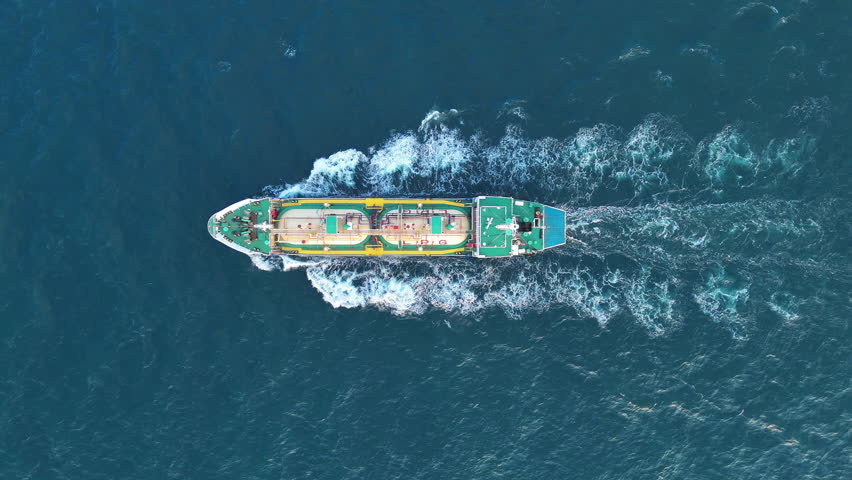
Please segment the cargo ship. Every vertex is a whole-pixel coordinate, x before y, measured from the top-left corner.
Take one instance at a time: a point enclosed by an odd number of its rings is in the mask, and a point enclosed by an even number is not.
[[[533,254],[564,244],[566,240],[565,215],[563,210],[542,204],[506,197],[481,196],[473,198],[445,199],[326,198],[250,198],[231,205],[211,216],[208,222],[208,231],[213,238],[236,250],[249,255],[277,256],[284,255],[313,256],[470,256],[478,258],[494,258]]]

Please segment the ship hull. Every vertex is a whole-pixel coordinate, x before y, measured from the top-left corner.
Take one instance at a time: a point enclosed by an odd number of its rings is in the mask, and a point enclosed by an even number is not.
[[[208,222],[208,232],[217,240],[233,249],[249,255],[352,256],[469,256],[485,258],[532,254],[565,243],[564,211],[546,205],[503,197],[485,197],[444,199],[318,198],[284,199],[267,197],[247,199],[229,206],[211,216]]]

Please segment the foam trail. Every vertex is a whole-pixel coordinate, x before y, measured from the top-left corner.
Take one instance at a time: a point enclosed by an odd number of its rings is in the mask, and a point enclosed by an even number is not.
[[[438,196],[467,196],[476,193],[505,194],[579,206],[592,206],[600,199],[615,196],[634,202],[657,203],[660,196],[671,201],[719,201],[727,197],[740,200],[775,189],[779,183],[801,181],[803,172],[811,168],[817,139],[804,129],[790,138],[773,139],[765,144],[756,143],[743,125],[731,125],[716,134],[696,143],[673,118],[653,114],[628,132],[605,123],[581,129],[572,137],[529,139],[518,125],[508,124],[504,135],[495,142],[486,142],[480,133],[464,134],[460,112],[451,110],[446,112],[430,112],[417,130],[397,134],[365,153],[351,148],[317,160],[308,178],[299,183],[267,187],[266,194],[285,197],[331,195],[410,195],[422,193]]]
[[[284,271],[288,271],[318,266],[327,261],[327,259],[321,259],[309,260],[286,256],[274,257],[266,257],[259,255],[252,255],[251,258],[253,264],[259,269],[266,271],[271,271],[275,270]]]
[[[777,190],[779,185],[789,185],[811,167],[816,151],[817,139],[805,130],[800,131],[798,135],[789,138],[773,139],[764,146],[755,143],[747,128],[741,125],[729,125],[711,138],[700,141],[696,149],[691,167],[692,171],[713,195],[715,199],[726,197],[739,198],[751,194]]]
[[[792,265],[814,272],[830,270],[847,279],[850,273],[836,238],[845,238],[832,218],[838,202],[800,202],[766,197],[780,182],[804,182],[801,173],[811,167],[816,138],[803,129],[792,137],[757,143],[743,125],[731,125],[697,143],[672,118],[652,114],[630,131],[603,124],[581,129],[571,137],[529,139],[514,121],[524,121],[513,106],[503,118],[510,122],[500,139],[490,143],[479,133],[465,133],[462,114],[456,110],[429,112],[417,130],[396,134],[369,151],[345,150],[316,161],[310,175],[300,183],[267,187],[266,194],[284,196],[417,196],[470,196],[478,194],[499,194],[538,200],[568,209],[568,233],[575,239],[562,249],[530,258],[488,261],[454,258],[439,259],[345,258],[254,260],[259,269],[304,270],[313,287],[335,308],[374,308],[407,317],[434,311],[446,312],[447,323],[480,318],[484,311],[499,310],[516,319],[533,312],[562,309],[606,327],[615,316],[630,317],[651,335],[665,334],[683,323],[684,312],[696,309],[739,339],[747,339],[752,311],[758,304],[791,320],[801,300],[792,294],[753,301],[764,293],[754,286],[772,282],[780,268]],[[626,203],[634,206],[595,206],[602,200]]]
[[[714,321],[726,325],[734,338],[740,340],[747,339],[751,324],[751,318],[747,313],[751,282],[747,279],[727,271],[723,268],[715,267],[704,273],[705,283],[696,288],[694,297],[702,312]]]
[[[363,163],[365,155],[351,148],[350,150],[338,152],[326,158],[317,159],[308,178],[301,182],[279,188],[276,195],[282,197],[337,195],[342,195],[355,186],[356,169]]]
[[[801,301],[789,292],[779,291],[772,294],[767,304],[772,311],[778,315],[788,323],[796,322],[800,317],[800,316],[797,312],[799,308]]]
[[[584,242],[586,253],[607,254],[623,254],[636,261],[670,269],[722,260],[750,263],[775,262],[781,264],[816,265],[825,270],[833,270],[832,261],[844,247],[827,239],[842,237],[834,212],[841,206],[836,202],[808,202],[777,200],[749,200],[722,204],[683,205],[667,203],[637,207],[601,207],[574,210],[568,213],[566,225],[571,235]]]
[[[542,183],[541,178],[548,179],[547,189],[535,193],[544,200],[588,203],[594,196],[607,191],[625,190],[635,197],[644,197],[670,189],[673,176],[677,176],[677,162],[688,162],[692,141],[673,120],[657,115],[651,116],[626,135],[616,127],[603,125],[582,129],[574,136],[566,139],[548,138],[529,140],[518,126],[510,124],[497,143],[487,144],[478,133],[463,135],[458,111],[430,112],[416,131],[397,134],[365,153],[349,149],[317,160],[308,178],[299,183],[267,187],[266,193],[281,197],[360,194],[406,195],[427,192],[433,195],[470,195],[474,191],[528,193]]]

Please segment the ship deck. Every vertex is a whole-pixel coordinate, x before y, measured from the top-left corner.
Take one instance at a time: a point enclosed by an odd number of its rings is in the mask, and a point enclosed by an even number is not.
[[[212,216],[208,224],[210,234],[232,248],[250,254],[292,255],[472,255],[482,257],[501,257],[538,252],[564,241],[564,212],[545,205],[502,197],[479,197],[475,199],[390,199],[372,198],[350,199],[284,199],[272,198],[250,199],[239,202]],[[555,228],[549,228],[545,223],[550,218]]]
[[[451,200],[409,199],[388,200],[380,199],[303,199],[299,200],[271,199],[270,210],[272,219],[270,254],[341,254],[364,255],[401,254],[463,254],[471,248],[471,205]]]
[[[477,204],[476,222],[479,226],[477,244],[475,255],[483,257],[502,257],[539,251],[565,243],[565,217],[564,211],[538,203],[525,201],[506,197],[479,197]],[[518,229],[513,229],[513,223]]]

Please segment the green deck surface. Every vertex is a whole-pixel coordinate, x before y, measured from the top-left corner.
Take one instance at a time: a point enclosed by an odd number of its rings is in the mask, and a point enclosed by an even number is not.
[[[431,216],[431,234],[442,234],[442,216]]]
[[[510,255],[511,247],[511,231],[498,228],[497,226],[511,224],[512,214],[512,200],[507,198],[488,197],[480,200],[479,205],[479,251],[482,255],[498,257]]]
[[[478,254],[489,257],[502,257],[511,255],[513,231],[507,228],[501,229],[501,225],[507,227],[515,220],[517,223],[526,222],[534,223],[536,209],[543,210],[544,205],[537,203],[517,200],[504,197],[486,197],[479,200],[478,206],[479,212],[479,237]],[[544,250],[542,228],[533,228],[528,232],[517,233],[520,237],[519,248],[527,253]]]
[[[327,234],[338,234],[338,223],[336,215],[328,215],[325,217],[326,231]]]

